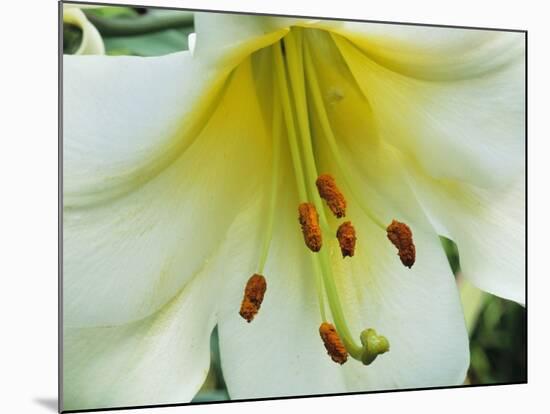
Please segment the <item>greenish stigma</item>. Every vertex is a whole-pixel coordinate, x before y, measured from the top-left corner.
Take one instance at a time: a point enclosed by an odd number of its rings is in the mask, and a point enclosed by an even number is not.
[[[323,132],[336,161],[351,189],[351,176],[336,147],[336,142],[331,130],[315,76],[313,64],[307,54],[306,40],[302,28],[292,28],[284,38],[272,46],[273,64],[275,75],[275,105],[281,106],[282,118],[281,122],[284,123],[297,185],[300,206],[306,205],[304,211],[310,211],[312,218],[303,222],[310,227],[318,225],[324,234],[335,234],[328,222],[323,203],[316,186],[319,175],[317,167],[310,124],[310,110],[314,110],[323,126]],[[366,365],[372,363],[377,356],[389,350],[389,342],[385,337],[377,335],[373,329],[366,329],[360,335],[360,344],[356,341],[347,324],[335,281],[328,251],[320,247],[320,241],[318,246],[308,253],[312,260],[322,322],[320,332],[326,348],[333,360],[343,364],[346,360],[345,355],[340,355],[343,346],[350,356]],[[325,294],[334,324],[335,331],[328,322],[324,305]],[[362,206],[377,225],[386,228],[366,206]],[[308,107],[308,95],[313,98],[313,105]],[[318,224],[315,218],[318,212]]]

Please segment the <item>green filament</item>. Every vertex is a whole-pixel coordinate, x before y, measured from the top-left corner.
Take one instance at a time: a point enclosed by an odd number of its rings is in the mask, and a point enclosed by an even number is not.
[[[284,120],[287,127],[287,134],[296,181],[299,196],[301,201],[304,202],[308,199],[306,187],[304,179],[304,172],[300,155],[291,103],[282,52],[280,42],[273,46],[273,52],[277,90],[280,92],[280,105],[282,105]],[[320,311],[323,322],[327,321],[324,303],[321,270],[319,264],[313,254],[311,258],[314,271]]]
[[[279,181],[279,176],[281,152],[281,126],[282,118],[281,107],[278,96],[276,93],[274,97],[272,128],[272,149],[271,182],[267,220],[267,227],[263,242],[261,253],[258,266],[258,273],[262,274],[267,260],[269,249],[271,243],[273,232],[275,214]]]

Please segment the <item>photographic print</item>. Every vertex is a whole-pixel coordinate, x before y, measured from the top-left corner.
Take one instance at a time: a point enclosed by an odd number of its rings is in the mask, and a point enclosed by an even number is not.
[[[131,6],[64,3],[60,4],[62,221],[60,403],[63,411],[70,411],[297,397],[526,382],[526,31],[444,26]]]

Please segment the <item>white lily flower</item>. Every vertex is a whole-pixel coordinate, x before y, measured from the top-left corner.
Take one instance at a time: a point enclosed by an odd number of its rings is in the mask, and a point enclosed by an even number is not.
[[[464,274],[484,290],[523,302],[524,39],[520,33],[197,13],[194,50],[153,58],[64,56],[64,409],[189,402],[202,384],[209,367],[209,337],[217,323],[222,365],[229,394],[234,399],[453,385],[463,383],[469,362],[468,340],[455,281],[438,237],[440,233],[458,242]],[[343,258],[335,233],[343,219],[333,218],[314,186],[320,173],[332,174],[347,203],[346,220],[352,222],[358,238],[354,256]],[[385,229],[395,219],[408,224],[413,233],[416,261],[410,269],[402,265]],[[267,287],[261,309],[248,324],[238,314],[247,280],[254,272],[265,276]],[[300,202],[314,205],[321,223],[304,237],[323,235],[319,253],[307,249],[297,218]],[[319,336],[321,322],[333,323],[337,331],[323,331],[333,358],[342,350],[351,357],[341,366],[330,360]],[[366,329],[373,328],[390,341],[388,353],[386,341]]]
[[[86,15],[82,12],[81,8],[89,8],[102,7],[100,6],[88,6],[64,3],[63,6],[63,22],[71,24],[76,26],[82,30],[82,40],[80,45],[74,54],[79,55],[98,54],[102,55],[105,54],[105,47],[101,36],[96,27],[87,19]]]

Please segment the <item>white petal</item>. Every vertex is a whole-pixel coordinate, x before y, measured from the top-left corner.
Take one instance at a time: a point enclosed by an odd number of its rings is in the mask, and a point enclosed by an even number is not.
[[[472,29],[450,28],[378,23],[344,22],[325,22],[325,26],[332,32],[337,33],[349,40],[371,58],[380,64],[404,75],[429,80],[454,80],[474,77],[498,69],[523,55],[524,49],[524,35],[520,33]]]
[[[525,235],[525,175],[521,173],[509,188],[498,191],[489,191],[460,183],[439,181],[417,176],[416,188],[425,208],[439,228],[441,233],[457,243],[463,275],[479,288],[498,296],[524,304],[525,300],[525,260],[526,256]]]
[[[64,409],[86,409],[189,402],[203,383],[209,368],[209,338],[215,323],[215,310],[216,299],[211,290],[212,278],[200,272],[178,295],[174,300],[156,313],[143,320],[124,325],[89,328],[67,328],[64,333],[64,346],[63,383]]]
[[[69,173],[64,182],[65,202],[72,206],[83,205],[127,193],[134,186],[148,180],[173,161],[175,157],[192,143],[213,111],[215,99],[224,80],[223,74],[209,70],[187,52],[183,52],[155,58],[123,57],[90,57],[64,56],[64,124],[64,167]]]
[[[368,54],[355,47],[351,42],[338,36],[333,36],[359,87],[369,104],[377,133],[381,139],[393,145],[421,166],[431,175],[438,178],[457,179],[484,187],[504,186],[523,168],[524,140],[524,65],[522,55],[518,54],[506,64],[487,70],[485,59],[491,59],[491,54],[468,63],[486,69],[473,77],[463,78],[461,71],[449,72],[451,78],[442,80],[437,77],[422,79],[397,72],[379,63]],[[468,61],[468,54],[459,54],[460,58]],[[515,39],[518,44],[523,40],[520,34]]]
[[[418,258],[412,270],[403,267],[384,232],[370,223],[356,206],[352,207],[348,216],[359,230],[358,253],[351,259],[342,260],[338,245],[326,235],[324,248],[332,249],[333,261],[345,313],[357,340],[361,330],[371,326],[390,339],[391,350],[367,367],[351,359],[342,367],[332,362],[326,353],[318,332],[321,318],[319,313],[313,273],[296,218],[290,212],[296,204],[296,196],[287,192],[279,210],[285,214],[277,218],[278,227],[266,267],[267,290],[260,312],[250,325],[228,310],[238,306],[243,293],[238,283],[230,284],[221,313],[219,328],[222,366],[231,399],[270,397],[461,384],[464,379],[469,360],[467,335],[454,279],[436,234],[415,233]]]
[[[225,239],[228,226],[253,195],[261,190],[270,147],[257,101],[249,61],[236,71],[221,95],[210,91],[208,72],[199,77],[189,54],[182,53],[155,59],[125,58],[70,58],[65,61],[64,168],[64,310],[66,326],[93,326],[125,323],[148,316],[172,298],[208,260]],[[195,101],[201,92],[217,98],[215,110],[206,111]]]
[[[100,55],[105,54],[105,48],[101,36],[93,24],[90,23],[83,12],[79,8],[73,7],[63,7],[63,21],[78,26],[82,31],[82,43],[75,53],[78,55]]]
[[[220,298],[224,293],[226,284],[233,278],[227,275],[246,274],[251,268],[251,260],[257,260],[253,247],[259,241],[254,237],[260,215],[251,215],[249,205],[231,225],[226,242],[211,258],[177,293],[175,297],[158,311],[142,320],[127,324],[89,328],[68,328],[64,329],[63,390],[63,409],[105,408],[142,405],[185,403],[192,399],[204,381],[209,368],[210,351],[209,338],[216,321]]]

